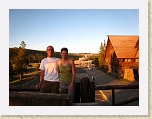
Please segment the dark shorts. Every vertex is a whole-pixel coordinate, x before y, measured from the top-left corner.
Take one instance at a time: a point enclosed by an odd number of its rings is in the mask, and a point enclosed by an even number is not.
[[[43,80],[43,81],[40,91],[42,93],[59,93],[59,82],[52,82]]]

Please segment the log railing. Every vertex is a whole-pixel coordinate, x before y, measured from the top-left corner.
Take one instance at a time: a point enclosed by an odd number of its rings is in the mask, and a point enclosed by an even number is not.
[[[9,106],[69,106],[70,104],[70,96],[67,94],[59,94],[47,93],[31,92],[24,92],[10,91],[9,94]]]
[[[75,85],[75,103],[90,103],[95,102],[95,90],[111,90],[112,92],[112,106],[118,106],[127,104],[132,102],[137,101],[139,100],[139,96],[131,99],[120,102],[116,104],[115,101],[115,90],[120,89],[124,89],[122,90],[129,89],[139,89],[139,85],[96,85],[96,87],[94,82],[90,82],[90,80],[84,77],[84,78],[81,79],[81,82],[76,82]],[[70,96],[69,98],[68,95],[69,94],[54,94],[56,95],[48,94],[41,94],[37,92],[40,91],[33,86],[27,86],[15,85],[11,85],[9,86],[10,94],[10,101],[12,101],[16,96],[16,98],[19,97],[21,98],[21,96],[25,98],[28,97],[28,100],[30,96],[31,98],[38,97],[39,97],[40,100],[39,103],[42,102],[43,97],[44,98],[54,99],[54,100],[59,99],[60,96],[60,101],[58,101],[59,102],[55,104],[58,105],[69,105]],[[66,101],[64,100],[68,101],[66,103],[62,103],[62,102]],[[49,104],[49,102],[47,105],[53,105],[53,103]],[[46,104],[41,103],[40,105],[44,105]],[[31,100],[30,100],[29,102],[34,102]],[[61,92],[65,92],[67,91],[63,91]],[[20,92],[18,91],[22,91],[22,92]],[[63,99],[64,101],[61,101]],[[35,92],[30,92],[33,91]],[[63,97],[65,96],[66,98]],[[32,105],[31,103],[29,104]],[[28,92],[27,94],[27,90]],[[22,103],[23,105],[23,102]]]

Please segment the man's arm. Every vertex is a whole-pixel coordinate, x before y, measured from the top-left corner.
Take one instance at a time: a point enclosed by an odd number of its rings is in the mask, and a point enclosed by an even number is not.
[[[40,89],[42,85],[42,83],[44,79],[44,70],[41,70],[40,76],[40,80],[39,84],[35,86],[36,89]]]
[[[40,88],[44,79],[44,70],[41,70],[40,77],[40,84],[39,82]]]
[[[39,68],[41,70],[40,77],[40,81],[38,85],[36,85],[36,89],[42,88],[41,87],[42,83],[44,79],[44,69],[43,71],[44,67],[43,69],[44,60],[42,60]]]

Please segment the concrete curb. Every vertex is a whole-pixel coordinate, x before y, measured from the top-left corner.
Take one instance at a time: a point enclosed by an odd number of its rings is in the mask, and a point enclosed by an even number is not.
[[[105,96],[104,94],[100,89],[99,91],[102,97],[107,103],[108,105],[112,105],[111,104],[107,97],[106,98],[106,94]]]

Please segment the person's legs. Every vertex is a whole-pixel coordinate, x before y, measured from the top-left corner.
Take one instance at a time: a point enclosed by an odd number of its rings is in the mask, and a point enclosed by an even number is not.
[[[71,99],[70,103],[74,102],[74,96],[75,90],[75,86],[74,84],[74,88],[71,92],[70,87],[71,82],[67,81],[60,81],[60,87],[64,86],[68,87],[68,93],[71,97]]]
[[[64,81],[60,81],[59,85],[60,87],[63,86],[67,86],[66,82]]]
[[[75,89],[75,85],[74,84],[74,88],[71,92],[70,87],[71,82],[69,82],[68,85],[68,94],[71,95],[71,103],[73,103],[75,99],[74,98]]]
[[[59,82],[51,82],[51,88],[50,93],[59,93]]]
[[[64,81],[60,81],[59,86],[60,86],[59,89],[59,93],[62,94],[68,94],[68,86],[66,82]]]
[[[40,89],[40,92],[43,93],[50,93],[50,82],[48,81],[43,80],[42,85]]]

